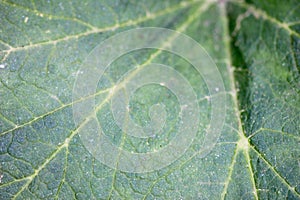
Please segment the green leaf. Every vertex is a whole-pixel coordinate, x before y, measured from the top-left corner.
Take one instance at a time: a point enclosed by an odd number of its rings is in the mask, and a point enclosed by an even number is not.
[[[224,1],[205,0],[185,1],[176,0],[156,1],[27,1],[0,1],[0,182],[1,199],[300,199],[300,48],[300,25],[299,2],[274,0]],[[163,135],[156,132],[148,138],[139,138],[128,135],[117,123],[111,107],[111,100],[116,93],[114,88],[123,88],[119,81],[129,72],[141,71],[148,63],[159,63],[170,66],[189,82],[198,100],[200,124],[196,136],[184,154],[163,168],[143,173],[128,172],[113,168],[98,160],[83,142],[79,133],[85,122],[74,123],[73,107],[94,98],[97,107],[95,115],[109,141],[118,148],[134,153],[160,152],[176,137],[180,119],[181,104],[175,94],[163,85],[153,84],[138,88],[130,98],[128,119],[142,127],[149,127],[152,123],[163,124]],[[216,87],[216,95],[211,94],[205,78],[184,58],[167,51],[156,49],[142,49],[130,52],[116,59],[103,74],[96,87],[96,91],[88,97],[73,99],[73,88],[87,57],[97,45],[114,35],[138,27],[161,27],[171,29],[190,36],[204,48],[216,64],[223,80],[225,91],[220,93]],[[222,94],[226,103],[225,121],[216,143],[209,153],[203,154],[213,108],[213,100]],[[160,104],[164,105],[165,113],[158,113],[161,109]],[[160,120],[153,122],[153,115]],[[165,44],[172,43],[172,37]],[[120,157],[116,164],[122,162]]]

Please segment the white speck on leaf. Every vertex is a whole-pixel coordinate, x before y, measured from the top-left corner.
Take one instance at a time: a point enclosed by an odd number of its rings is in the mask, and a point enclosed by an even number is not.
[[[183,110],[184,110],[189,106],[187,105],[182,105],[181,108]]]
[[[29,18],[27,17],[25,17],[24,22],[25,23],[27,23]]]
[[[2,173],[0,176],[0,183],[2,183],[2,179],[4,175]]]
[[[203,97],[208,101],[210,101],[210,98],[212,97],[208,96]]]
[[[117,86],[113,86],[110,90],[109,93],[112,94],[113,94],[116,87]]]
[[[6,66],[6,64],[0,64],[0,69],[4,69]]]
[[[79,70],[76,72],[76,76],[80,75],[78,74],[83,74],[83,71]]]
[[[59,98],[55,95],[51,95],[51,98],[57,101],[59,101]]]

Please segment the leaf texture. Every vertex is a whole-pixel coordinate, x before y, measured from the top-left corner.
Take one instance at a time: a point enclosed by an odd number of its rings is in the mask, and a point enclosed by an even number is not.
[[[203,0],[187,1],[174,0],[158,1],[54,1],[2,1],[0,3],[0,177],[0,199],[300,199],[300,66],[300,25],[299,2],[274,0],[226,1]],[[200,110],[199,130],[191,145],[181,157],[165,168],[145,173],[130,173],[110,168],[95,158],[83,144],[79,135],[80,125],[73,123],[73,105],[91,98],[72,99],[73,88],[81,66],[87,56],[100,43],[115,34],[138,27],[163,27],[186,34],[203,46],[216,64],[222,77],[225,89],[224,99],[226,103],[225,122],[217,142],[211,152],[205,156],[201,155],[206,130],[210,121],[211,99],[205,80],[183,57],[158,49],[144,49],[126,54],[115,60],[101,78],[93,95],[97,106],[96,117],[101,124],[105,134],[114,145],[129,152],[141,153],[158,151],[166,146],[176,136],[180,106],[174,94],[160,85],[151,85],[138,89],[130,100],[130,118],[139,125],[146,126],[151,120],[147,112],[153,104],[163,103],[166,108],[164,134],[145,139],[128,136],[116,123],[110,105],[113,88],[119,87],[119,79],[129,71],[142,69],[149,63],[161,63],[172,67],[188,80],[197,97]]]

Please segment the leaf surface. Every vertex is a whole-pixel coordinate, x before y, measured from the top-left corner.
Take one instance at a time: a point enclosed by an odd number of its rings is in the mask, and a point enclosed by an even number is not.
[[[0,159],[0,189],[1,199],[300,199],[300,114],[300,66],[300,15],[297,11],[300,5],[297,1],[269,1],[265,4],[261,1],[182,1],[178,0],[156,1],[96,1],[0,1],[0,8]],[[94,97],[97,107],[96,116],[102,127],[105,134],[114,145],[129,152],[142,153],[162,150],[175,136],[178,124],[180,106],[175,95],[160,85],[150,85],[138,89],[130,99],[130,119],[141,126],[147,126],[151,121],[148,112],[152,105],[163,103],[166,109],[164,134],[156,134],[147,139],[128,136],[116,123],[110,106],[113,88],[120,87],[118,80],[130,70],[140,70],[148,63],[161,63],[172,67],[188,80],[195,92],[200,110],[199,130],[191,145],[183,156],[166,167],[152,172],[142,173],[130,173],[110,168],[96,159],[83,144],[78,134],[81,126],[73,122],[73,105]],[[201,154],[206,131],[211,117],[211,97],[204,79],[185,59],[166,51],[155,49],[144,49],[126,54],[114,61],[98,83],[95,93],[90,97],[79,99],[72,99],[73,88],[81,66],[87,56],[98,44],[117,33],[137,27],[163,27],[186,34],[203,46],[216,64],[225,85],[226,117],[223,129],[217,142],[211,152],[205,156]]]

